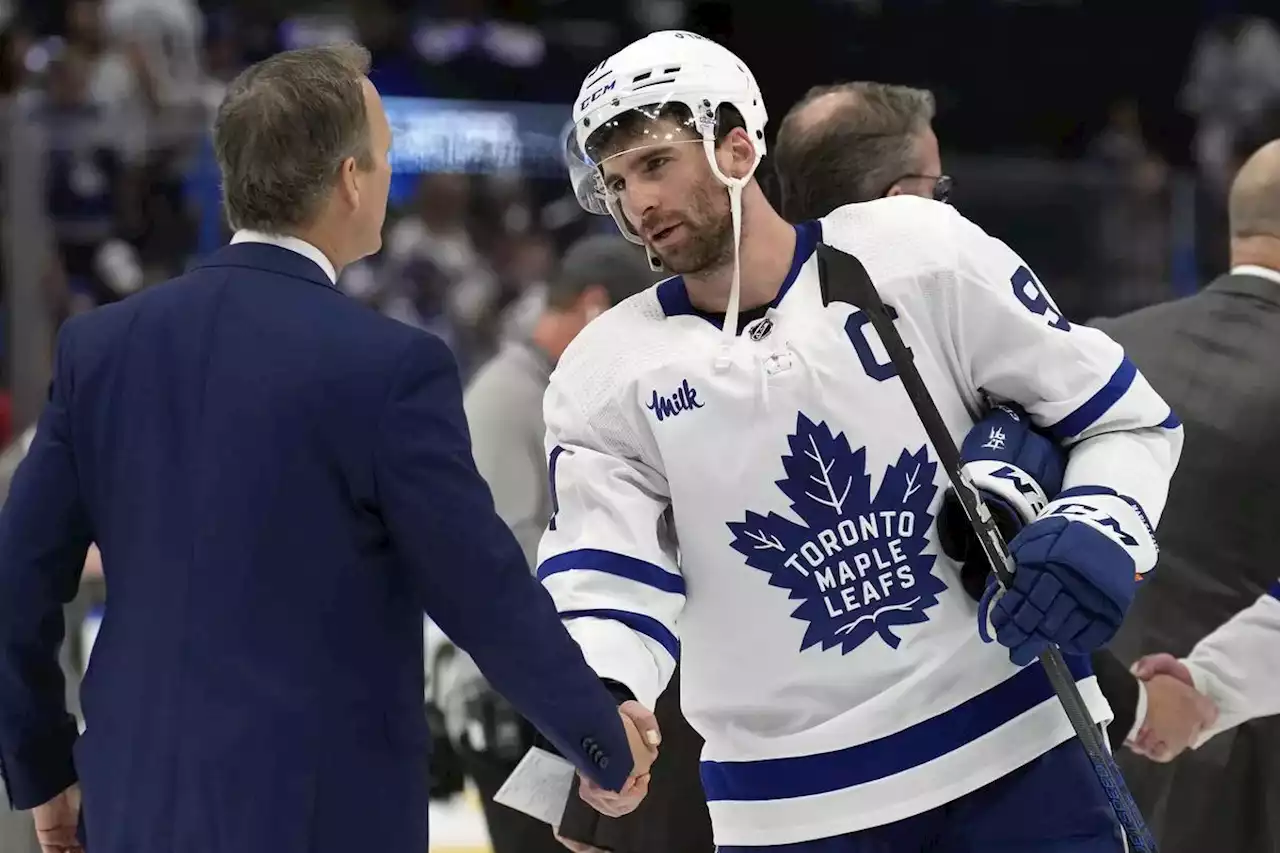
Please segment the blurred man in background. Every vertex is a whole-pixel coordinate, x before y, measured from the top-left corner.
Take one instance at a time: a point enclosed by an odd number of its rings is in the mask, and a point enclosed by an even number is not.
[[[1159,567],[1149,577],[1111,646],[1123,661],[1154,653],[1188,654],[1200,640],[1259,598],[1275,581],[1275,520],[1280,509],[1280,448],[1275,427],[1280,398],[1274,367],[1280,358],[1280,139],[1258,149],[1236,175],[1229,194],[1230,270],[1194,296],[1095,323],[1122,344],[1156,390],[1168,400],[1184,423],[1189,449],[1172,484],[1164,517]],[[1258,718],[1221,733],[1240,719],[1227,714],[1206,728],[1192,715],[1153,694],[1145,738],[1154,756],[1166,761],[1190,743],[1199,747],[1172,764],[1152,764],[1133,755],[1120,755],[1122,768],[1165,853],[1200,853],[1211,850],[1270,853],[1280,848],[1280,718]],[[1152,671],[1176,673],[1176,668],[1151,667]]]
[[[935,99],[928,90],[870,82],[850,82],[814,87],[782,118],[773,155],[783,215],[792,222],[818,218],[841,206],[901,194],[907,194],[947,201],[952,179],[943,173],[938,140],[931,125],[935,112]]]
[[[510,341],[473,377],[464,400],[477,466],[493,492],[496,509],[522,545],[531,571],[536,564],[538,544],[554,511],[550,489],[542,399],[558,357],[586,324],[615,304],[655,283],[662,276],[651,269],[643,251],[615,234],[584,237],[569,248],[545,289],[545,306],[527,337]],[[535,739],[532,727],[489,685],[469,657],[446,641],[433,645],[432,700],[442,709],[451,739],[480,795],[494,853],[563,853],[564,849],[545,824],[493,802],[493,797]],[[701,741],[680,715],[678,682],[674,680],[655,709],[663,739],[663,763],[654,766],[655,789],[635,813],[619,818],[603,817],[573,793],[561,829],[568,847],[587,842],[618,853],[709,853],[712,849],[709,821],[697,769]]]
[[[903,86],[861,81],[814,87],[787,113],[780,125],[774,155],[783,214],[792,222],[818,218],[841,206],[901,194],[911,194],[946,202],[953,182],[943,171],[938,139],[932,127],[936,101],[929,91]],[[1144,717],[1148,693],[1160,693],[1159,713],[1189,717],[1205,706],[1202,698],[1190,687],[1166,675],[1144,684],[1136,679],[1112,654],[1102,649],[1091,656],[1098,683],[1114,713],[1107,735],[1114,750],[1135,735]],[[962,580],[973,598],[980,598],[989,568],[983,559],[964,566]]]

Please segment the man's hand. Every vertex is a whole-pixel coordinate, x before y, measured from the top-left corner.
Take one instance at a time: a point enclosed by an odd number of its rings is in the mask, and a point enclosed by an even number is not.
[[[1132,751],[1159,763],[1170,762],[1196,741],[1202,731],[1216,721],[1218,710],[1212,701],[1195,690],[1188,668],[1170,654],[1146,656],[1134,665],[1133,673],[1145,682],[1147,694],[1147,712],[1136,739],[1128,745]]]
[[[37,839],[43,853],[84,853],[84,849],[77,837],[77,832],[81,801],[79,785],[73,785],[49,801],[32,809]]]
[[[584,776],[580,781],[580,797],[598,811],[610,817],[619,817],[635,810],[647,794],[650,768],[657,756],[657,750],[661,737],[656,719],[652,713],[638,702],[631,699],[618,707],[632,752],[634,766],[630,776],[621,791],[616,793],[602,788]]]
[[[1131,668],[1134,675],[1145,682],[1158,675],[1165,675],[1170,676],[1190,687],[1194,688],[1194,682],[1189,668],[1171,654],[1160,653],[1145,656],[1137,661]]]

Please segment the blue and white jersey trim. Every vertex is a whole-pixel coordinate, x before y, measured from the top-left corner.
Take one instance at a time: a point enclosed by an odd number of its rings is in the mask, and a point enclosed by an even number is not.
[[[675,619],[684,605],[685,583],[683,577],[650,562],[616,552],[598,549],[577,549],[550,557],[537,568],[537,577],[556,602],[558,611],[574,638],[594,637],[594,644],[583,643],[589,661],[599,674],[621,681],[648,704],[657,699],[651,685],[635,683],[634,679],[625,677],[634,668],[625,662],[639,655],[652,658],[642,671],[651,670],[654,664],[669,675],[680,655],[680,644],[674,628]]]
[[[1050,433],[1059,441],[1068,445],[1088,436],[1089,430],[1105,420],[1108,430],[1159,426],[1165,429],[1177,429],[1181,427],[1179,419],[1160,398],[1131,360],[1126,355],[1105,384],[1086,401],[1065,417],[1048,427]],[[1167,412],[1165,418],[1157,424],[1154,420],[1152,412]]]
[[[959,797],[1006,775],[1074,734],[1042,668],[1033,664],[983,693],[929,719],[879,739],[823,753],[749,761],[711,760],[701,762],[701,776],[716,830],[716,843],[730,845],[778,845],[850,832],[902,819]],[[1098,689],[1087,657],[1066,657],[1095,721],[1107,722],[1112,716]]]

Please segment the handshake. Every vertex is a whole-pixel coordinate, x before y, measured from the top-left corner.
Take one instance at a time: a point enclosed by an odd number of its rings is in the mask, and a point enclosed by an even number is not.
[[[1203,731],[1215,724],[1219,711],[1213,701],[1196,690],[1189,668],[1175,657],[1164,653],[1146,656],[1135,663],[1130,671],[1145,684],[1147,699],[1146,712],[1136,734],[1125,745],[1133,752],[1156,762],[1165,763],[1173,760],[1186,749],[1195,745]]]
[[[630,813],[638,807],[648,792],[650,769],[657,756],[657,750],[661,737],[656,718],[638,702],[630,700],[619,705],[619,710],[634,762],[632,772],[621,791],[615,792],[603,788],[583,776],[580,783],[579,796],[600,813],[610,817],[620,817]],[[562,845],[574,853],[605,853],[594,846],[565,838],[556,831],[555,836]]]
[[[652,764],[657,757],[661,736],[656,717],[636,700],[628,700],[619,706],[619,711],[631,750],[633,761],[633,768],[630,776],[620,792],[608,791],[583,776],[580,786],[580,797],[598,811],[608,817],[618,817],[628,814],[637,808],[647,794]]]

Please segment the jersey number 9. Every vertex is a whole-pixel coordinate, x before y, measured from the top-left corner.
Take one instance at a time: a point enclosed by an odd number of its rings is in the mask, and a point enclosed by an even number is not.
[[[1025,266],[1020,266],[1011,277],[1011,285],[1018,300],[1033,314],[1044,317],[1051,327],[1064,331],[1070,331],[1071,326],[1030,270]]]

